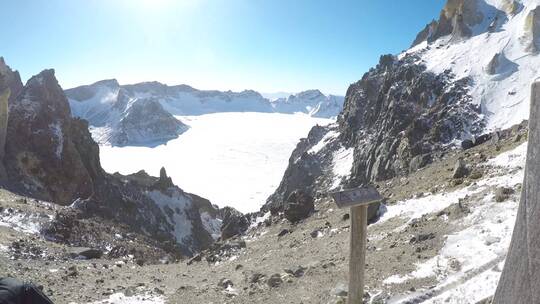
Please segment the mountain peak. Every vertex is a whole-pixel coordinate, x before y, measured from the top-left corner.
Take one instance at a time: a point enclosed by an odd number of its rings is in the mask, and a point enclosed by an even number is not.
[[[121,86],[120,85],[116,78],[115,80],[113,77],[113,79],[109,79],[98,81],[91,85],[94,86],[104,86],[114,88]]]
[[[430,43],[442,37],[451,35],[453,41],[459,40],[473,36],[473,27],[481,23],[485,20],[487,12],[497,10],[483,1],[477,0],[448,0],[446,4],[441,11],[439,20],[434,20],[430,23],[418,34],[413,43],[412,46],[418,45],[422,42],[426,41]]]

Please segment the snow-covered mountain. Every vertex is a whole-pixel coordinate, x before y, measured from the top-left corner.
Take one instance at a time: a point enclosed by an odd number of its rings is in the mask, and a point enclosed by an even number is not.
[[[429,24],[418,36],[410,50],[400,54],[400,59],[410,54],[418,55],[418,64],[424,64],[429,71],[439,75],[449,70],[458,78],[471,78],[468,90],[474,104],[480,106],[488,130],[508,127],[528,118],[529,108],[530,84],[540,73],[540,4],[539,0],[450,0],[441,13],[440,19]]]
[[[337,117],[343,107],[344,97],[332,95],[325,95],[318,90],[310,90],[291,95],[286,98],[279,98],[271,102],[272,105],[277,112],[284,113],[294,113],[298,112],[305,113],[315,117],[326,118]]]
[[[344,98],[337,96],[326,96],[317,90],[308,91],[271,101],[257,92],[249,90],[241,92],[204,91],[195,89],[186,85],[169,86],[156,82],[149,82],[130,85],[121,85],[115,80],[105,80],[93,84],[66,90],[73,114],[89,121],[93,137],[101,144],[122,145],[145,145],[165,142],[176,137],[188,128],[174,116],[183,116],[225,112],[295,113],[299,112],[308,114],[312,116],[325,118],[336,117],[341,110]]]
[[[465,140],[474,140],[484,134],[518,124],[529,117],[530,84],[540,75],[540,0],[448,0],[438,19],[431,22],[419,33],[410,49],[399,54],[382,56],[379,63],[348,89],[343,110],[335,126],[314,128],[293,153],[282,183],[268,202],[278,202],[297,188],[310,189],[316,192],[390,178],[411,173],[436,159],[442,149]]]

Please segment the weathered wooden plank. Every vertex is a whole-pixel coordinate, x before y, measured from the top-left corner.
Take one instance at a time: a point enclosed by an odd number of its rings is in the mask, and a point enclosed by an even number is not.
[[[365,269],[367,225],[367,205],[362,205],[360,206],[355,206],[350,208],[351,218],[350,241],[349,273],[348,304],[363,304],[364,284],[364,273]]]
[[[345,190],[338,192],[330,193],[336,204],[339,208],[347,208],[355,206],[366,205],[378,201],[382,200],[383,198],[376,189],[372,186],[366,186],[353,189]]]

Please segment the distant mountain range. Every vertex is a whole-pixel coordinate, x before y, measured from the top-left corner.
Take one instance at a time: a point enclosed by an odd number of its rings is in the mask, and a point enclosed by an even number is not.
[[[275,113],[304,113],[313,117],[328,118],[337,117],[343,107],[344,97],[332,95],[325,95],[318,90],[311,90],[272,100],[266,98],[256,91],[248,90],[240,92],[208,90],[198,90],[186,85],[169,86],[158,82],[147,82],[130,85],[120,85],[116,79],[99,81],[93,84],[66,90],[73,115],[88,120],[95,140],[101,144],[118,146],[135,145],[157,145],[177,137],[189,128],[174,116],[200,115],[223,112],[252,112]]]

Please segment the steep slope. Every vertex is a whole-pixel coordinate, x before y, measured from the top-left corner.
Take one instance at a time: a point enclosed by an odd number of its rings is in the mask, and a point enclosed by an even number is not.
[[[4,161],[7,171],[9,189],[28,196],[66,206],[59,211],[50,225],[43,232],[48,238],[80,246],[88,246],[105,250],[111,237],[101,225],[107,224],[122,228],[127,233],[134,233],[141,236],[150,245],[170,253],[190,255],[211,245],[219,233],[220,221],[217,217],[218,211],[210,202],[198,196],[186,193],[172,183],[163,169],[160,178],[153,178],[142,172],[135,176],[109,175],[103,171],[99,158],[99,146],[92,140],[86,121],[72,117],[68,101],[52,70],[45,70],[29,80],[18,96],[9,106],[6,149]],[[133,115],[144,115],[139,113],[136,106]]]
[[[473,103],[481,108],[486,120],[487,130],[503,129],[528,118],[529,100],[530,92],[529,87],[532,81],[540,75],[540,58],[538,54],[538,35],[540,28],[538,9],[540,1],[534,0],[476,0],[472,1],[449,1],[441,15],[441,19],[435,23],[440,27],[445,20],[443,16],[453,5],[457,6],[453,18],[457,20],[460,15],[478,16],[475,22],[464,22],[469,35],[456,40],[457,34],[445,31],[427,36],[420,34],[416,41],[417,45],[406,52],[406,54],[416,54],[429,71],[438,74],[450,69],[458,78],[467,77],[472,79],[469,91]]]
[[[94,84],[66,90],[74,116],[86,119],[90,122],[92,134],[100,144],[120,145],[135,145],[148,144],[153,142],[162,143],[175,138],[188,128],[173,116],[201,115],[205,114],[227,112],[294,113],[305,113],[311,116],[325,118],[336,117],[342,107],[343,98],[338,96],[326,96],[317,90],[308,91],[271,101],[265,98],[257,92],[249,90],[241,92],[201,91],[185,85],[169,86],[156,82],[149,82],[130,85],[119,85],[116,80],[104,80]],[[144,112],[147,118],[144,123],[138,121],[136,112]]]
[[[456,139],[471,137],[481,132],[483,125],[480,109],[471,104],[471,98],[467,93],[469,78],[457,79],[450,73],[437,75],[426,70],[425,66],[416,63],[418,58],[412,55],[398,59],[390,55],[382,56],[378,66],[371,70],[358,82],[350,86],[347,93],[343,111],[339,117],[337,124],[326,127],[316,127],[312,129],[307,138],[299,143],[289,161],[289,166],[280,185],[274,194],[268,199],[269,205],[279,204],[295,189],[307,189],[314,193],[327,191],[344,185],[354,186],[410,173],[424,166],[437,156],[440,151]]]
[[[463,147],[487,139],[480,134],[510,127],[528,118],[530,83],[540,75],[540,60],[537,37],[540,30],[540,0],[449,0],[441,12],[439,19],[432,22],[418,35],[410,49],[395,56],[383,56],[378,64],[348,89],[343,110],[336,126],[323,129],[313,129],[307,139],[300,143],[290,159],[289,166],[279,187],[269,199],[269,203],[279,203],[295,188],[307,188],[314,192],[323,192],[342,186],[348,187],[410,173],[430,162],[453,145],[465,140]]]
[[[31,195],[43,200],[54,201],[60,204],[69,204],[77,198],[87,198],[93,193],[93,181],[74,143],[70,130],[76,127],[71,116],[70,109],[62,90],[58,84],[52,70],[45,70],[29,80],[18,97],[9,106],[9,118],[7,132],[6,154],[4,161],[11,181],[15,184],[21,185]]]

